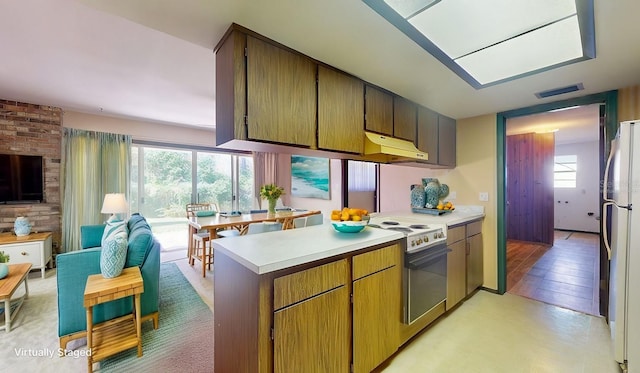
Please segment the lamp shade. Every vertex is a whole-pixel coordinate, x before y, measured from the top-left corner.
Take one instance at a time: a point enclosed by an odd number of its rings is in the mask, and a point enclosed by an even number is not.
[[[128,204],[126,200],[125,195],[121,193],[111,193],[105,195],[101,213],[106,214],[111,214],[124,213],[128,212]]]

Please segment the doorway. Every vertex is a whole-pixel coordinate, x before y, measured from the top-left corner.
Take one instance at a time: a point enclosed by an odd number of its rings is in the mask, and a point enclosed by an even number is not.
[[[514,110],[497,114],[497,169],[505,171],[498,173],[498,198],[498,230],[497,234],[498,248],[498,293],[506,293],[507,281],[507,257],[506,212],[507,208],[506,201],[506,130],[507,119],[519,117],[576,106],[600,104],[600,121],[601,135],[599,143],[599,156],[600,162],[599,173],[601,181],[603,172],[602,161],[609,150],[610,142],[614,135],[617,127],[617,90],[590,95],[568,100],[538,105],[532,107]],[[599,306],[600,314],[606,316],[608,303],[608,284],[609,278],[608,265],[599,266],[598,281]],[[600,238],[599,253],[598,258],[601,263],[608,263],[607,255]],[[601,237],[601,224],[599,224],[599,232]],[[598,207],[602,206],[601,198]],[[590,167],[597,167],[595,164]]]
[[[592,104],[507,119],[507,292],[593,315],[599,315],[598,297],[599,275],[598,245],[599,239],[599,183],[600,175],[597,167],[599,154],[600,104]]]

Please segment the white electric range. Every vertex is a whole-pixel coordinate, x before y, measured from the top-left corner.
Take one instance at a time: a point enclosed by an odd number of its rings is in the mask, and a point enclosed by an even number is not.
[[[421,251],[429,248],[446,243],[446,224],[426,224],[417,219],[412,219],[407,217],[397,216],[387,216],[381,215],[371,217],[369,221],[369,227],[393,230],[398,231],[406,235],[406,253],[413,253]]]

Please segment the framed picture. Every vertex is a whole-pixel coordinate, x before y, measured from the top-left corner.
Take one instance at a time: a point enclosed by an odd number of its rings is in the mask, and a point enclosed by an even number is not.
[[[330,167],[328,158],[312,157],[293,155],[291,157],[291,195],[295,197],[311,198],[326,199],[330,199]]]

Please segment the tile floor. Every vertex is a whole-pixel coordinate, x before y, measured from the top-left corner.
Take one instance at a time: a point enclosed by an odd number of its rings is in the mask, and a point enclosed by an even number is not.
[[[599,316],[599,295],[598,291],[599,277],[599,236],[595,234],[576,232],[557,231],[553,246],[509,240],[507,247],[507,290],[511,293],[593,315]]]
[[[608,327],[604,319],[511,294],[498,295],[485,291],[479,291],[453,311],[443,316],[404,346],[391,358],[376,370],[380,372],[391,373],[447,373],[451,372],[494,373],[521,372],[534,373],[620,373],[619,367],[613,359]],[[199,269],[191,268],[187,263],[185,251],[173,250],[162,253],[162,261],[175,261],[208,304],[213,307],[213,272],[207,272],[206,280],[201,277]]]

